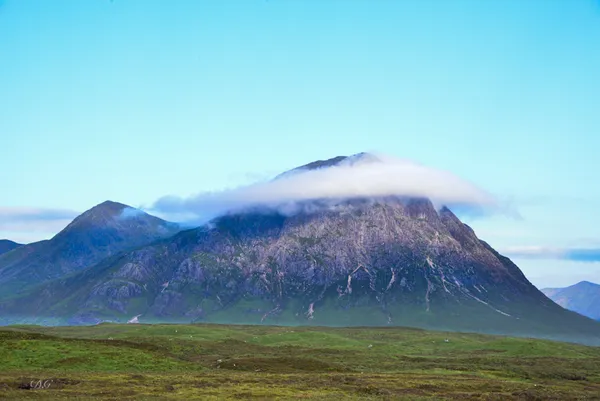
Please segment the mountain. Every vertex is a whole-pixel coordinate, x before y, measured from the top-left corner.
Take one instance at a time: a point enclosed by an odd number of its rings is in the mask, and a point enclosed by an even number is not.
[[[555,302],[565,308],[596,320],[600,320],[600,285],[586,281],[582,281],[574,285],[564,288],[548,288],[542,289],[543,293]]]
[[[66,275],[97,263],[105,258],[120,252],[133,249],[173,235],[178,231],[178,227],[172,223],[167,222],[126,205],[110,201],[106,201],[85,212],[76,218],[64,229],[51,239],[21,246],[11,252],[0,255],[0,295],[13,294],[46,281]]]
[[[0,304],[0,314],[7,323],[32,316],[36,322],[96,323],[103,320],[124,321],[137,317],[141,323],[163,321],[295,325],[368,326],[402,325],[435,329],[532,336],[600,344],[600,324],[558,306],[531,284],[516,265],[481,240],[446,207],[437,210],[429,199],[397,197],[343,199],[336,202],[312,201],[310,207],[300,207],[298,213],[291,215],[272,210],[254,210],[222,216],[206,225],[104,260],[92,267],[51,282],[20,297]],[[357,160],[356,156],[322,161],[302,168],[323,168]],[[366,162],[377,162],[375,157]]]
[[[21,246],[23,246],[22,245],[12,241],[4,239],[3,239],[1,240],[0,241],[0,255],[1,255]]]

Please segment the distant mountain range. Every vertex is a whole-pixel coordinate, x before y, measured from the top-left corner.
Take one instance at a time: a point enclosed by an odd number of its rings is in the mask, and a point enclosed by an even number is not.
[[[136,317],[142,322],[204,322],[293,325],[370,326],[400,325],[437,329],[543,337],[600,345],[600,324],[555,304],[530,283],[517,266],[479,238],[446,207],[437,210],[429,199],[400,197],[341,199],[322,208],[318,200],[292,215],[272,210],[251,210],[223,215],[204,226],[179,232],[177,226],[121,204],[106,202],[87,211],[51,240],[21,247],[0,257],[0,318],[4,323],[27,322],[58,324],[92,324],[107,320],[124,322]],[[356,162],[378,163],[377,158],[366,153],[310,163],[280,176]]]
[[[1,255],[12,250],[21,246],[22,245],[9,240],[3,239],[1,240],[0,241],[0,255]]]
[[[596,320],[600,320],[600,285],[586,281],[582,281],[574,285],[564,288],[548,288],[542,289],[542,292],[558,304],[565,308]]]

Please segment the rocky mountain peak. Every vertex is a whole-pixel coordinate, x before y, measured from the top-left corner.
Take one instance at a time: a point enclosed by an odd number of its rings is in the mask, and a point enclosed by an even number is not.
[[[293,170],[312,170],[322,168],[330,167],[340,165],[350,165],[358,163],[376,162],[381,160],[374,155],[370,153],[364,152],[348,156],[339,156],[324,160],[318,160],[296,168]]]
[[[364,152],[348,156],[337,156],[329,159],[313,161],[313,162],[294,168],[279,175],[277,178],[281,178],[286,176],[304,171],[316,170],[330,167],[346,165],[355,165],[361,163],[367,163],[380,162],[381,160],[376,156],[370,153]]]
[[[119,217],[126,209],[132,208],[127,205],[107,200],[95,206],[76,217],[66,229],[72,229],[77,227],[93,225],[101,225],[111,223],[114,219]]]

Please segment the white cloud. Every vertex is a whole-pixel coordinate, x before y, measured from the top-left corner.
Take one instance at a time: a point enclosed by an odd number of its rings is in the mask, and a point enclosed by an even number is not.
[[[77,216],[76,212],[70,210],[56,209],[32,208],[8,207],[0,207],[0,236],[20,242],[30,242],[49,238],[62,229],[71,222],[73,218]]]
[[[509,256],[514,257],[520,258],[545,259],[555,259],[562,258],[566,251],[562,248],[542,246],[510,246],[501,248],[500,252]]]
[[[557,247],[535,246],[509,246],[500,250],[501,253],[513,258],[532,259],[555,259],[568,260],[576,262],[585,262],[592,263],[600,261],[600,247]]]
[[[122,210],[120,215],[118,217],[122,219],[136,218],[137,217],[144,215],[145,213],[143,210],[131,207],[127,207]]]
[[[499,206],[493,196],[469,182],[447,171],[431,168],[406,160],[378,154],[373,155],[351,157],[334,166],[313,170],[293,170],[274,179],[236,188],[215,192],[205,192],[188,198],[164,197],[154,204],[153,209],[166,214],[202,217],[212,217],[226,212],[242,210],[251,207],[273,207],[284,211],[300,202],[315,200],[336,200],[360,197],[377,197],[394,196],[427,197],[438,206],[452,205],[490,210],[498,210]]]

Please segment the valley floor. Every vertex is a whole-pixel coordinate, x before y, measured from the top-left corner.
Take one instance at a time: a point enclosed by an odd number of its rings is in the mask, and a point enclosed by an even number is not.
[[[0,398],[12,400],[25,399],[105,399],[124,400],[201,399],[205,400],[242,399],[373,399],[500,399],[600,399],[600,348],[549,341],[470,334],[437,332],[403,328],[337,328],[201,325],[125,325],[103,324],[88,327],[58,327],[14,326],[0,329]]]

